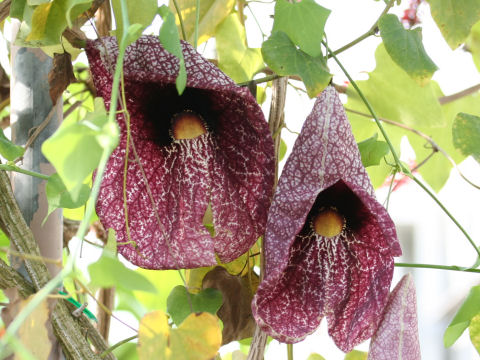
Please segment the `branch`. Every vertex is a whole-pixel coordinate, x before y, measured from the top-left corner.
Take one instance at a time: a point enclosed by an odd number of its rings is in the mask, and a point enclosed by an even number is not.
[[[0,23],[2,23],[9,15],[10,10],[11,0],[4,0],[4,1],[0,3]]]
[[[478,84],[471,87],[454,94],[447,96],[443,96],[439,98],[438,99],[438,100],[442,106],[443,105],[454,101],[477,92],[480,90],[480,84]]]
[[[4,171],[0,171],[0,227],[16,248],[19,253],[25,255],[24,264],[27,272],[32,282],[31,286],[26,280],[20,280],[20,274],[16,274],[14,269],[10,269],[0,262],[0,267],[2,270],[0,274],[0,284],[5,285],[9,285],[12,280],[20,285],[22,295],[28,295],[27,291],[38,291],[49,282],[50,276],[44,262],[37,260],[41,255],[32,233],[25,221],[15,200],[8,176]],[[78,360],[99,359],[98,355],[93,353],[78,322],[73,318],[64,301],[59,300],[52,314],[52,323],[56,334],[61,343],[67,358]],[[104,346],[99,346],[98,351],[104,351],[107,347],[105,343]],[[96,338],[94,331],[89,330],[89,335]],[[31,261],[29,258],[32,254],[36,259]],[[101,344],[97,340],[97,345]]]

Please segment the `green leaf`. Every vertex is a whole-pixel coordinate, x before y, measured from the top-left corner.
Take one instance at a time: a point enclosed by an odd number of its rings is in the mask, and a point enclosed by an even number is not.
[[[308,360],[324,360],[326,359],[322,356],[316,353],[312,353],[312,355],[311,353],[307,359]]]
[[[178,31],[175,23],[175,19],[173,14],[167,6],[164,5],[159,8],[159,13],[163,20],[164,21],[160,30],[159,36],[159,40],[163,45],[165,49],[179,59],[179,73],[176,80],[176,87],[179,94],[181,95],[185,89],[186,85],[187,77],[184,59],[180,42]]]
[[[135,290],[156,293],[156,289],[151,282],[140,274],[128,268],[124,265],[108,250],[104,250],[100,259],[96,262],[88,266],[88,271],[91,279],[90,286],[99,288],[103,287],[107,288],[112,287],[116,287],[128,290]]]
[[[314,58],[322,55],[320,45],[324,35],[324,27],[327,19],[331,11],[319,5],[313,0],[304,0],[297,2],[289,2],[285,0],[276,0],[275,13],[272,33],[278,31],[285,32],[295,45],[297,45],[305,53]]]
[[[157,0],[136,0],[134,1],[125,1],[127,10],[128,18],[130,26],[138,23],[138,28],[135,30],[141,33],[145,28],[151,24],[157,12]],[[116,24],[116,32],[117,38],[121,38],[123,36],[124,26],[121,8],[121,0],[112,0],[112,7],[114,12]],[[128,42],[129,44],[137,39]]]
[[[474,316],[470,322],[469,331],[471,341],[478,353],[480,354],[480,314]]]
[[[466,47],[471,53],[475,64],[478,70],[480,71],[480,21],[478,21],[471,29],[470,35],[469,36],[466,41]]]
[[[150,293],[135,291],[133,293],[134,297],[138,300],[147,311],[151,311],[159,309],[165,311],[167,308],[167,298],[174,287],[183,284],[183,283],[178,270],[168,270],[164,271],[150,270],[140,268],[135,271],[150,281],[156,287],[156,293]]]
[[[198,29],[198,45],[199,45],[215,35],[216,28],[231,12],[235,4],[235,0],[200,0],[199,24]],[[187,39],[186,40],[193,45],[194,39],[196,4],[197,0],[176,0],[180,9],[183,20],[184,27]],[[176,17],[176,22],[179,33],[181,30],[178,15],[172,0],[170,0],[169,5],[170,8]]]
[[[89,197],[90,193],[90,187],[85,184],[80,184],[81,188],[78,192],[78,198],[74,200],[62,181],[59,175],[56,173],[49,177],[46,186],[46,195],[48,202],[48,209],[45,221],[53,211],[58,208],[67,208],[72,209],[77,208],[85,204]]]
[[[424,86],[420,86],[416,81],[411,78],[397,65],[392,60],[386,51],[384,45],[380,44],[375,53],[376,63],[376,67],[374,71],[369,73],[369,79],[356,82],[359,87],[372,106],[375,110],[378,116],[391,120],[402,123],[415,128],[421,126],[437,127],[445,124],[445,120],[443,115],[442,110],[437,98],[437,85],[430,83]],[[349,97],[346,107],[354,109],[364,113],[369,113],[363,102],[355,91],[349,87],[346,92]]]
[[[27,6],[27,0],[15,0],[11,2],[10,9],[10,17],[20,19],[18,20],[23,20],[25,9]]]
[[[367,360],[368,354],[367,352],[364,352],[356,350],[352,350],[352,351],[345,355],[344,360]]]
[[[455,118],[452,129],[453,140],[454,146],[466,156],[472,155],[477,162],[480,162],[480,117],[460,112]]]
[[[27,4],[25,5],[22,17],[30,29],[30,32],[21,31],[18,40],[21,45],[38,47],[58,44],[61,42],[61,35],[67,27],[72,27],[74,20],[81,14],[90,8],[92,0],[55,0],[51,2],[41,4],[33,8]],[[20,15],[20,8],[15,8],[15,15]],[[30,19],[30,14],[26,16],[33,9]]]
[[[434,73],[438,68],[428,56],[423,46],[422,39],[421,29],[417,28],[413,30],[406,30],[401,23],[396,15],[390,14],[386,14],[380,19],[379,24],[380,33],[385,47],[392,59],[404,70],[421,85],[428,83]]]
[[[378,135],[376,132],[373,136],[357,144],[361,155],[362,162],[364,167],[368,167],[374,165],[378,165],[383,157],[387,155],[390,150],[388,145],[385,141],[377,141]]]
[[[432,16],[446,41],[451,48],[455,49],[465,41],[469,33],[471,28],[480,18],[480,2],[477,0],[427,0],[430,6]]]
[[[12,161],[16,159],[24,154],[24,150],[23,147],[16,145],[7,138],[4,133],[2,129],[0,129],[0,155],[6,159],[7,160]]]
[[[185,320],[178,328],[171,328],[168,324],[168,319],[166,314],[161,311],[156,311],[148,314],[142,318],[139,328],[138,355],[140,360],[150,360],[154,359],[169,360],[206,360],[213,359],[216,355],[221,345],[222,334],[217,318],[209,313],[191,314]]]
[[[480,314],[480,285],[471,288],[469,294],[457,312],[454,318],[446,330],[444,334],[444,343],[445,347],[449,347],[455,343],[456,341],[462,334],[467,327],[469,327],[472,318],[479,314]]]
[[[279,152],[278,161],[280,162],[284,158],[287,151],[287,146],[284,140],[282,138],[280,141]]]
[[[207,312],[215,315],[221,306],[223,301],[221,292],[215,289],[204,289],[197,294],[189,293],[185,287],[181,285],[174,288],[167,298],[167,311],[170,315],[174,323],[178,326],[192,313],[192,308],[194,313],[203,312]]]
[[[241,24],[237,13],[232,13],[217,27],[215,36],[216,40],[216,46],[218,57],[218,64],[219,68],[232,78],[237,83],[248,81],[252,79],[254,74],[260,70],[264,65],[260,49],[256,48],[248,48],[246,42],[246,35],[244,26]]]
[[[332,77],[329,71],[323,56],[313,57],[298,49],[285,33],[281,32],[276,32],[271,35],[269,39],[263,43],[262,48],[263,59],[279,76],[296,75],[300,76],[306,87],[308,95],[312,98],[316,96],[327,87]]]
[[[80,186],[96,167],[104,150],[114,147],[118,141],[119,130],[117,124],[109,122],[102,100],[98,98],[95,101],[95,111],[92,113],[88,113],[84,120],[77,122],[69,122],[63,123],[55,133],[43,143],[42,148],[43,153],[49,161],[53,164],[66,187],[72,194],[73,199],[75,202],[79,193],[75,194],[74,189],[80,190]]]

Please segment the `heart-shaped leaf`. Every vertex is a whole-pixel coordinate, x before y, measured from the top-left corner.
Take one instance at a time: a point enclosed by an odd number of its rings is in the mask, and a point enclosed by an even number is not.
[[[454,318],[446,330],[444,334],[444,343],[445,347],[449,347],[455,343],[456,341],[470,324],[472,319],[473,318],[480,313],[480,285],[471,288],[469,294],[457,312]]]
[[[167,298],[167,311],[170,315],[174,323],[178,326],[193,312],[197,313],[200,312],[206,312],[215,315],[221,306],[222,304],[222,296],[221,292],[215,289],[208,288],[201,291],[197,294],[189,293],[185,287],[181,285],[174,288]]]
[[[389,153],[390,149],[387,143],[383,141],[378,141],[378,134],[376,133],[371,137],[357,144],[360,152],[363,165],[366,167],[374,165],[378,165],[383,157]]]
[[[293,75],[297,75],[301,77],[307,89],[308,95],[312,98],[316,96],[327,87],[332,77],[329,71],[325,59],[321,56],[313,57],[298,48],[284,32],[278,31],[272,34],[268,40],[263,43],[262,48],[262,54],[265,61],[277,74],[282,76]]]
[[[208,313],[193,313],[188,316],[177,329],[173,329],[168,326],[167,314],[159,310],[154,312],[149,313],[142,318],[139,328],[139,332],[138,355],[140,360],[150,360],[154,359],[163,360],[208,360],[214,358],[221,344],[221,331],[216,317]]]
[[[324,27],[327,19],[331,11],[322,7],[313,0],[304,0],[296,2],[289,2],[285,0],[277,0],[275,6],[275,11],[274,22],[272,32],[281,31],[288,35],[295,45],[298,45],[301,50],[312,57],[317,57],[322,55],[320,46],[324,33]]]
[[[383,42],[387,51],[396,64],[406,71],[408,75],[417,81],[421,85],[428,83],[433,74],[438,68],[429,57],[423,47],[421,29],[417,28],[413,30],[406,30],[401,23],[396,15],[390,14],[385,14],[380,20],[378,25]]]

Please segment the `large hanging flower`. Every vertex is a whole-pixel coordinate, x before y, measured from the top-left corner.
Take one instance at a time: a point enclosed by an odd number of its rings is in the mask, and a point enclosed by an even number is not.
[[[130,146],[125,188],[128,220],[127,230],[123,196],[124,169],[127,144],[127,130],[124,116],[120,113],[117,118],[121,131],[120,143],[109,160],[97,202],[96,212],[104,226],[116,230],[119,252],[136,265],[150,269],[189,268],[216,264],[216,255],[224,262],[231,261],[246,251],[265,230],[267,211],[271,200],[274,174],[273,143],[261,109],[247,89],[236,86],[232,80],[200,55],[188,44],[183,42],[182,47],[187,73],[187,89],[179,97],[174,84],[178,71],[178,59],[164,50],[156,37],[143,35],[138,41],[127,48],[124,60],[124,73],[127,108],[129,112],[131,136],[141,167],[136,158],[134,149]],[[95,85],[100,96],[109,104],[114,66],[118,53],[116,38],[103,38],[88,42],[87,53]],[[203,224],[204,218],[210,216],[214,227],[213,237]]]
[[[317,100],[311,113],[307,119],[281,175],[268,218],[265,240],[265,255],[266,277],[260,285],[252,303],[253,314],[257,322],[265,332],[280,341],[291,343],[298,342],[316,330],[325,315],[328,320],[329,333],[341,350],[348,352],[357,344],[371,337],[376,328],[387,300],[393,272],[393,256],[399,256],[401,252],[394,225],[387,212],[375,199],[374,192],[362,163],[360,156],[341,102],[334,88],[329,86]]]

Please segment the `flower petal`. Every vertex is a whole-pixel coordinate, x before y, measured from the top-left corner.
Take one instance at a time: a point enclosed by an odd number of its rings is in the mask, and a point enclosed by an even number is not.
[[[374,336],[371,341],[368,358],[370,360],[417,360],[421,359],[418,331],[416,301],[416,293],[412,275],[407,273],[400,281],[390,295],[382,320]]]
[[[117,230],[118,251],[136,265],[152,269],[187,268],[216,264],[215,253],[224,261],[233,260],[247,250],[264,231],[272,192],[274,172],[273,143],[261,109],[247,89],[239,87],[216,67],[202,57],[187,42],[182,44],[187,73],[187,88],[182,96],[176,94],[175,81],[178,70],[178,59],[163,49],[156,37],[143,35],[138,41],[127,48],[124,60],[125,93],[130,117],[130,132],[141,166],[137,162],[130,145],[126,188],[130,239],[126,230],[123,197],[124,164],[127,145],[126,123],[122,115],[117,116],[121,131],[120,144],[109,160],[97,203],[97,212],[104,226]],[[87,54],[98,93],[109,106],[114,65],[119,52],[116,38],[104,38],[87,43]],[[209,132],[197,138],[173,141],[169,133],[171,117],[181,110],[196,110],[205,120]],[[216,235],[213,239],[201,223],[209,204],[211,204]],[[149,185],[155,204],[150,199],[142,172],[142,168]]]
[[[394,225],[385,209],[378,203],[361,159],[341,102],[334,88],[329,86],[317,100],[311,113],[307,119],[281,175],[269,214],[265,238],[265,276],[252,303],[255,318],[268,334],[283,341],[294,342],[301,340],[315,329],[323,316],[329,317],[329,332],[340,349],[347,351],[372,335],[380,318],[387,299],[393,268],[393,257],[401,253]],[[338,204],[350,219],[356,219],[356,224],[348,223],[345,233],[333,238],[317,238],[317,250],[313,251],[314,246],[304,244],[302,238],[308,230],[312,210],[324,205],[333,206]],[[300,311],[308,315],[304,320],[298,320]],[[300,252],[296,249],[305,247],[311,250]],[[313,252],[317,258],[312,258]]]

